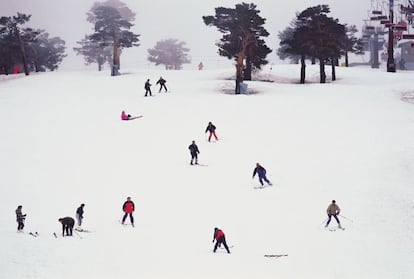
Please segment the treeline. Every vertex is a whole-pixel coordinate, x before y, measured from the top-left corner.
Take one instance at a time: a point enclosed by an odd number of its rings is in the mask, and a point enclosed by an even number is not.
[[[22,71],[28,76],[31,71],[40,72],[50,70],[56,70],[65,56],[65,41],[58,37],[49,37],[49,34],[44,30],[30,28],[22,26],[29,22],[31,15],[17,13],[17,16],[0,17],[0,73],[7,74],[12,72],[16,73]]]
[[[363,54],[363,47],[362,40],[355,37],[357,30],[355,26],[348,26],[329,16],[330,10],[327,5],[318,5],[297,13],[291,24],[286,29],[279,33],[280,44],[276,52],[281,59],[289,59],[292,63],[301,63],[300,82],[305,83],[306,59],[314,63],[319,62],[320,68],[320,83],[326,83],[325,65],[330,64],[332,68],[332,80],[336,79],[335,68],[340,57],[344,56],[346,67],[348,63],[348,52]],[[267,57],[272,51],[266,44],[264,39],[270,35],[264,26],[266,19],[260,16],[260,11],[254,3],[236,4],[234,8],[216,7],[214,15],[202,16],[203,22],[208,26],[214,26],[223,34],[222,38],[216,43],[219,55],[235,61],[236,72],[235,85],[235,94],[240,93],[240,86],[242,81],[251,79],[252,73],[268,63]],[[73,49],[77,54],[83,56],[86,64],[97,63],[99,71],[106,62],[111,66],[111,75],[118,76],[121,65],[121,54],[123,49],[139,46],[141,36],[131,31],[136,14],[128,8],[126,4],[118,0],[108,0],[104,2],[96,2],[86,14],[86,20],[91,23],[93,32],[86,35],[77,42],[78,46]],[[0,65],[5,72],[9,72],[14,64],[22,65],[26,74],[33,71],[55,70],[65,56],[65,42],[57,37],[51,39],[46,31],[21,27],[30,20],[30,16],[18,13],[17,16],[0,18]],[[156,65],[164,65],[166,69],[181,69],[183,64],[191,62],[185,43],[176,39],[170,38],[158,41],[153,49],[148,49],[148,60]]]

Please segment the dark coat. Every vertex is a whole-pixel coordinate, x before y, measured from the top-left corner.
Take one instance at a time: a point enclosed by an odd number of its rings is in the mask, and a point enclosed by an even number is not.
[[[17,208],[15,212],[16,214],[16,221],[19,222],[24,222],[25,218],[26,218],[26,214],[22,214],[21,208]]]
[[[259,177],[264,177],[266,174],[266,169],[260,165],[258,167],[257,165],[253,172],[253,177],[255,177],[256,173],[257,173]]]
[[[83,206],[81,206],[77,208],[76,212],[77,216],[80,216],[78,217],[83,218],[83,212],[84,214]]]
[[[149,90],[151,86],[151,85],[149,81],[146,81],[145,84],[144,88],[147,90]]]
[[[164,85],[166,82],[166,80],[162,78],[160,78],[157,82],[156,84]]]
[[[196,144],[194,143],[193,143],[187,148],[190,150],[191,154],[198,154],[199,152],[199,150]]]
[[[68,227],[73,227],[75,223],[75,220],[71,217],[63,217],[65,218],[61,218],[60,221],[62,224],[63,228]]]
[[[212,133],[213,132],[215,131],[216,127],[216,126],[211,123],[209,123],[205,131],[206,134],[208,131]]]

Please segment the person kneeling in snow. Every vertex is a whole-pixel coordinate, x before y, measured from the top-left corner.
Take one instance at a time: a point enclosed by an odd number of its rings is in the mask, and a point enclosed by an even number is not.
[[[75,223],[75,221],[73,218],[69,217],[65,217],[63,218],[59,218],[58,220],[62,225],[62,236],[64,237],[66,231],[66,236],[72,236],[73,232],[73,228]]]
[[[229,254],[230,254],[230,251],[226,242],[225,235],[223,231],[218,228],[214,228],[213,243],[216,239],[216,241],[213,252],[216,252],[217,248],[221,246],[222,243]]]

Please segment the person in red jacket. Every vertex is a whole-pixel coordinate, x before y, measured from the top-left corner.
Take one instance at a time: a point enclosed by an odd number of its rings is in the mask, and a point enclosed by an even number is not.
[[[128,215],[129,215],[131,223],[131,224],[134,228],[134,222],[133,213],[135,209],[135,207],[134,203],[129,196],[128,198],[127,196],[127,201],[124,202],[123,206],[123,210],[125,214],[124,215],[122,219],[122,223],[123,225],[125,221]]]
[[[225,235],[223,231],[216,227],[215,229],[214,227],[213,243],[216,239],[216,241],[213,252],[216,252],[217,248],[220,247],[220,246],[222,243],[229,254],[230,254],[230,251],[226,242]]]

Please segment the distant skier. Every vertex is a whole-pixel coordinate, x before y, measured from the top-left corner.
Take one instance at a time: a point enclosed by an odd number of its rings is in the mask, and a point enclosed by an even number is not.
[[[216,252],[217,248],[221,246],[222,243],[229,254],[230,254],[230,251],[226,242],[225,235],[223,231],[218,228],[214,228],[213,242],[216,241],[213,251],[214,252]]]
[[[217,141],[218,139],[218,138],[215,132],[216,128],[216,126],[210,122],[209,122],[206,128],[205,133],[209,132],[209,134],[208,141],[210,142],[212,136],[214,136]]]
[[[263,180],[270,186],[273,184],[267,179],[266,174],[266,169],[258,163],[256,163],[256,166],[253,172],[253,174],[252,178],[254,178],[257,172],[259,181],[262,186],[264,185]]]
[[[125,111],[122,111],[121,114],[121,120],[130,120],[131,119],[131,115],[125,113]]]
[[[22,211],[22,205],[19,205],[15,211],[16,215],[16,220],[18,224],[17,230],[18,232],[22,232],[24,227],[24,223],[26,216],[26,214],[23,214]]]
[[[146,91],[145,94],[146,97],[148,94],[148,92],[150,96],[152,96],[151,87],[152,86],[150,82],[150,79],[146,79],[148,80],[146,81],[144,87]]]
[[[77,208],[76,212],[76,216],[78,225],[78,227],[81,227],[83,218],[84,218],[83,216],[84,212],[84,208],[85,204],[83,203]]]
[[[198,154],[200,153],[198,147],[193,139],[191,146],[190,144],[188,148],[190,150],[191,158],[190,164],[193,165],[193,162],[195,162],[195,164],[198,164]]]
[[[64,237],[66,232],[66,236],[72,236],[73,232],[73,228],[75,223],[75,220],[71,217],[66,217],[62,218],[59,218],[58,220],[62,225],[62,236]]]
[[[127,199],[124,203],[122,208],[124,212],[124,215],[122,219],[122,223],[123,225],[125,221],[128,215],[129,215],[130,220],[131,222],[131,224],[134,228],[134,222],[133,213],[135,209],[135,207],[134,203],[131,199],[131,197],[127,197]]]
[[[199,71],[203,70],[204,65],[203,64],[201,61],[198,65],[198,70],[201,70]]]
[[[328,226],[331,220],[332,215],[333,216],[337,222],[340,229],[342,229],[340,222],[337,216],[338,215],[340,214],[340,209],[338,205],[337,205],[335,200],[332,200],[332,203],[328,206],[327,211],[328,219],[326,224],[325,227],[329,227]]]
[[[157,86],[158,84],[160,85],[159,92],[160,93],[163,87],[165,90],[165,92],[167,92],[167,88],[165,84],[166,82],[166,80],[161,77],[160,77],[158,81],[156,82]]]

